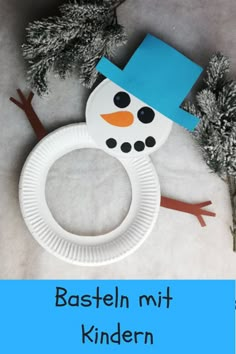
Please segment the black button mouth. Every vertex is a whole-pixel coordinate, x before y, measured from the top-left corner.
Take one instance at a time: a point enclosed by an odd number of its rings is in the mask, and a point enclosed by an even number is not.
[[[121,147],[121,151],[125,153],[129,153],[132,149],[132,147],[130,143],[126,142],[122,144]]]
[[[149,136],[146,140],[145,142],[147,147],[151,148],[155,146],[156,144],[156,140],[151,136]]]
[[[115,139],[111,138],[106,141],[106,146],[107,144],[108,148],[113,149],[117,146],[117,141]]]
[[[152,148],[156,145],[156,141],[154,137],[150,136],[146,138],[145,143],[142,141],[136,141],[134,144],[134,150],[138,152],[140,152],[144,151],[146,147],[148,148]],[[121,144],[120,148],[122,152],[126,154],[132,151],[132,146],[129,142],[125,142]],[[112,138],[110,138],[106,140],[106,144],[109,149],[114,149],[116,148],[118,144],[116,139]]]
[[[142,152],[145,148],[145,144],[141,141],[137,141],[134,145],[135,150],[138,152]]]

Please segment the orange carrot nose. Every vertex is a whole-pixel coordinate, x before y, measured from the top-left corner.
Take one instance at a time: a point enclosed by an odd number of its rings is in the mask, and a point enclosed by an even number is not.
[[[108,123],[115,126],[120,127],[127,127],[133,124],[134,120],[134,117],[132,113],[128,111],[118,111],[120,112],[116,112],[107,114],[102,114],[101,117]]]

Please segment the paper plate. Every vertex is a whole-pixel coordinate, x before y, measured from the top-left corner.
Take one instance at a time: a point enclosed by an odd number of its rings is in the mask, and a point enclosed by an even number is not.
[[[76,149],[89,148],[96,148],[95,144],[89,135],[86,124],[74,124],[59,129],[45,137],[30,154],[25,164],[21,174],[19,195],[21,208],[24,219],[31,233],[41,246],[54,255],[68,262],[79,265],[93,266],[111,263],[123,258],[138,248],[144,241],[151,231],[155,223],[160,207],[160,188],[158,178],[155,170],[149,157],[145,157],[133,159],[121,159],[119,160],[125,168],[130,179],[132,191],[132,199],[130,209],[126,217],[119,227],[109,233],[99,236],[85,236],[72,234],[63,229],[55,220],[50,211],[46,201],[45,188],[48,172],[52,166],[58,159]]]

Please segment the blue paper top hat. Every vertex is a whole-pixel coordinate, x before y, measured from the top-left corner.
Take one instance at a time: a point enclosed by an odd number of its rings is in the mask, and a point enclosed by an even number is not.
[[[150,106],[172,120],[191,131],[195,128],[199,121],[199,119],[180,108],[181,104],[197,80],[203,69],[173,48],[154,36],[148,34],[123,70],[117,67],[107,59],[103,57],[99,62],[97,66],[97,70],[106,77]]]

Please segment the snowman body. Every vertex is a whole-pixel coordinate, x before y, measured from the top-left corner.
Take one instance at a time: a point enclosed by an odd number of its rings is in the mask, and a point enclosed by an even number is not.
[[[63,260],[80,265],[101,265],[113,262],[123,258],[138,248],[152,231],[158,216],[161,198],[160,187],[158,177],[149,155],[160,148],[164,144],[170,133],[174,121],[189,130],[193,130],[198,123],[198,119],[184,111],[180,107],[183,100],[201,73],[202,69],[174,49],[155,37],[148,34],[123,71],[116,67],[105,58],[101,59],[97,66],[97,70],[107,78],[93,91],[88,100],[86,108],[86,124],[75,124],[63,127],[46,136],[42,126],[34,111],[30,106],[32,99],[32,94],[26,99],[18,89],[21,101],[11,100],[24,110],[34,125],[34,130],[38,132],[38,137],[42,139],[29,156],[22,171],[20,183],[20,203],[23,216],[28,227],[35,239],[47,250]],[[98,148],[115,157],[121,162],[130,179],[132,191],[132,199],[130,209],[125,219],[118,228],[107,234],[96,237],[71,234],[65,230],[56,222],[47,205],[45,194],[45,186],[48,172],[55,161],[66,154],[74,150],[84,148]],[[214,214],[200,209],[211,203],[205,202],[195,206],[189,205],[186,211],[196,215],[203,225],[202,214],[212,216]],[[177,210],[181,203],[174,201],[171,208]]]
[[[81,266],[100,266],[118,261],[129,255],[142,245],[151,232],[156,222],[159,213],[161,196],[158,176],[149,156],[141,156],[137,158],[118,158],[126,171],[131,185],[132,196],[130,208],[125,218],[117,228],[105,234],[96,237],[72,234],[63,228],[55,219],[49,208],[45,194],[45,187],[49,170],[58,159],[71,152],[79,149],[98,148],[96,144],[90,135],[87,125],[82,123],[62,127],[44,137],[36,146],[29,155],[22,170],[19,187],[19,197],[22,214],[27,226],[35,240],[46,250],[64,261]],[[114,206],[116,204],[114,195]]]

